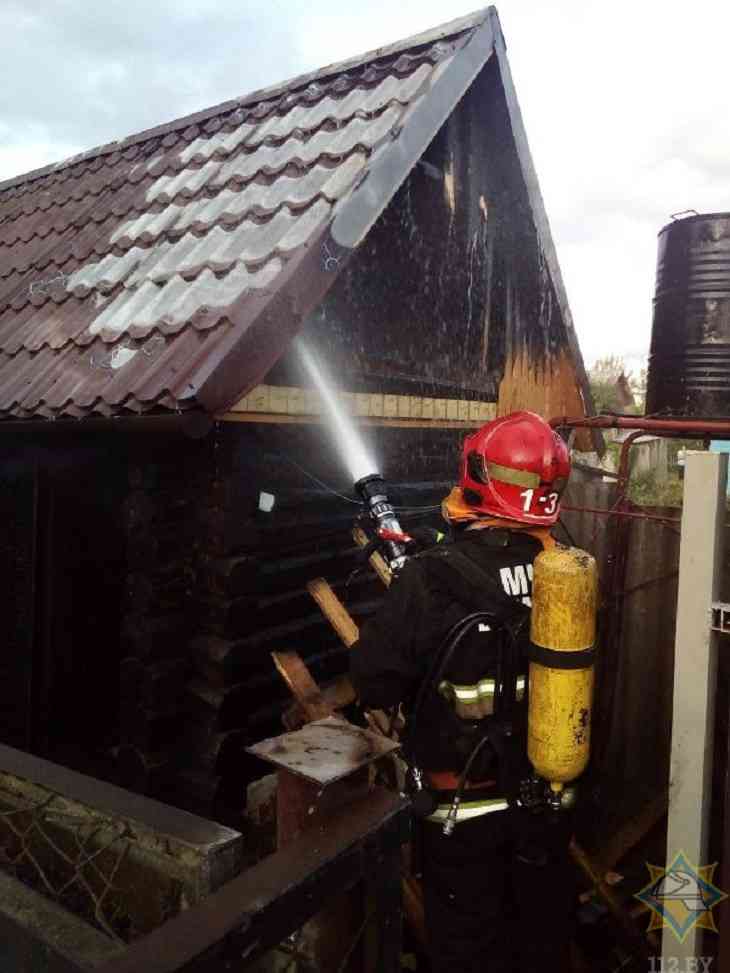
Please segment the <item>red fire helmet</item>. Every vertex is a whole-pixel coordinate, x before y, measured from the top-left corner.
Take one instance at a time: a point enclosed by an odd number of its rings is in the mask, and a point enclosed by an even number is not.
[[[570,473],[570,454],[565,443],[543,418],[531,412],[518,411],[489,422],[465,439],[460,485],[466,502],[475,509],[486,514],[535,525],[553,525],[558,519],[561,495]]]

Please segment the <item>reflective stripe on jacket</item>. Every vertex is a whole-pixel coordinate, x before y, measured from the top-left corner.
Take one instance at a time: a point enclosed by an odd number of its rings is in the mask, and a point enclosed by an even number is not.
[[[458,807],[455,824],[487,814],[505,810],[509,807],[508,801],[503,798],[469,801],[464,801]],[[436,823],[442,823],[446,820],[452,803],[440,804],[432,814],[428,816],[425,820]]]

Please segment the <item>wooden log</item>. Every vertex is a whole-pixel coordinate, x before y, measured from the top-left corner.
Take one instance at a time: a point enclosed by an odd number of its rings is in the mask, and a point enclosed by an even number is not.
[[[122,648],[126,655],[142,659],[159,659],[179,656],[182,648],[186,645],[189,638],[190,620],[187,611],[177,611],[150,618],[144,616],[130,615],[123,621],[121,637]]]
[[[202,586],[211,592],[221,594],[228,597],[246,594],[253,589],[258,589],[258,582],[261,569],[261,562],[256,558],[250,555],[242,555],[237,557],[217,558],[205,558],[198,573],[198,578]]]
[[[150,663],[145,663],[136,658],[131,657],[123,660],[120,665],[120,700],[131,701],[138,707],[159,709],[163,706],[179,699],[184,687],[186,678],[189,674],[189,662],[184,656]]]
[[[167,705],[164,709],[150,709],[122,701],[119,712],[119,730],[122,743],[132,745],[147,753],[152,752],[165,752],[179,740],[187,723],[188,715],[184,700],[180,699]]]
[[[262,659],[267,666],[271,652],[296,639],[301,647],[300,655],[313,655],[322,650],[331,651],[334,646],[331,626],[318,609],[307,615],[258,631],[251,635],[239,638],[226,638],[212,634],[196,638],[195,644],[201,648],[194,650],[201,666],[205,666],[204,654],[207,646],[216,646],[222,653],[208,661],[212,665],[221,666],[225,677],[225,684],[242,681],[255,671],[261,671]],[[363,607],[369,609],[361,613],[366,618],[377,605],[368,603]]]

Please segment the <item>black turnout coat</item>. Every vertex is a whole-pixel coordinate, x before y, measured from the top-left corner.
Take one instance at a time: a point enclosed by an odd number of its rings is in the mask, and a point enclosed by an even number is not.
[[[515,738],[524,735],[527,662],[533,560],[542,549],[541,543],[525,532],[491,528],[461,530],[455,539],[410,558],[389,589],[379,611],[362,628],[360,638],[351,651],[351,677],[362,703],[367,707],[388,709],[402,702],[408,715],[421,685],[452,626],[474,610],[493,611],[496,619],[473,628],[435,684],[426,694],[408,742],[411,756],[424,770],[460,772],[486,720],[491,720],[496,688],[502,676],[505,642],[510,641],[512,656]],[[481,779],[494,768],[495,756],[487,747],[483,759],[475,764],[471,779]],[[510,603],[515,607],[509,622],[518,634],[506,641],[504,625],[496,618],[510,612]],[[452,554],[457,551],[458,569]],[[470,563],[475,570],[464,571]]]

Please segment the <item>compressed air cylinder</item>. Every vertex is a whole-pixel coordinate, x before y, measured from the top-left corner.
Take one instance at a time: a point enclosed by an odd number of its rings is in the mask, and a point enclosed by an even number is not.
[[[534,563],[531,623],[531,658],[529,670],[528,756],[537,774],[549,782],[553,791],[560,792],[564,784],[578,777],[586,767],[589,755],[591,710],[594,675],[593,662],[597,592],[597,573],[595,559],[581,549],[558,546],[540,553]]]

